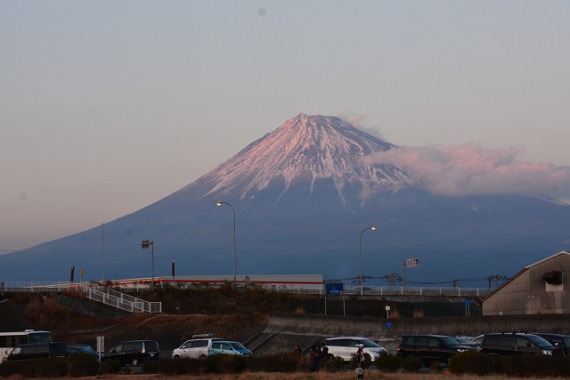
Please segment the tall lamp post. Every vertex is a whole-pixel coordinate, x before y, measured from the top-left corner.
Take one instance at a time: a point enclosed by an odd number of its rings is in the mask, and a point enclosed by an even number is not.
[[[360,256],[360,273],[359,278],[360,294],[363,295],[363,284],[362,265],[362,236],[365,232],[370,230],[374,231],[376,229],[375,225],[365,229],[361,232],[360,237],[360,250],[359,248]]]
[[[235,208],[230,203],[223,201],[219,201],[215,204],[218,206],[227,205],[231,207],[233,212],[233,235],[234,257],[234,280],[233,278],[234,285],[236,284],[237,276],[237,262],[236,235],[236,217]]]
[[[152,257],[152,286],[154,289],[154,242],[149,240],[143,240],[141,244],[141,246],[143,249],[147,249],[150,247],[151,247]]]

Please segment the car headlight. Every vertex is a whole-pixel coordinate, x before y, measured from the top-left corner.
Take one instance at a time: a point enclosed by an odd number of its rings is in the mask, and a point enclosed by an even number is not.
[[[548,350],[542,350],[542,353],[545,355],[552,355],[552,351]]]

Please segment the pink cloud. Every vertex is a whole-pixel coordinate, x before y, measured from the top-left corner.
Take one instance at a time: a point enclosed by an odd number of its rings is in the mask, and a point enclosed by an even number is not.
[[[380,164],[392,164],[407,171],[418,185],[435,194],[451,196],[486,194],[516,194],[548,198],[563,199],[570,199],[570,167],[558,167],[551,164],[525,162],[516,160],[521,151],[517,148],[497,149],[483,149],[480,144],[467,144],[455,147],[434,146],[394,148],[388,151],[375,153],[364,158],[364,163],[369,165]]]

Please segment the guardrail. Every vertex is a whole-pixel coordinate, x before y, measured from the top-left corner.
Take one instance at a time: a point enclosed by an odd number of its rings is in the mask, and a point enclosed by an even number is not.
[[[74,288],[82,288],[92,299],[133,312],[142,311],[152,313],[161,313],[161,302],[153,303],[93,283],[46,282],[8,283],[0,282],[0,291],[27,291],[34,292],[60,290],[68,290]],[[483,297],[489,294],[493,289],[483,288],[439,287],[382,286],[365,286],[362,290],[362,296],[438,296],[461,297]],[[320,287],[307,287],[297,284],[286,284],[288,285],[261,286],[267,289],[273,291],[297,294],[318,295],[342,295],[359,296],[361,292],[359,285],[344,285],[342,291],[338,292],[327,293],[324,284]],[[122,285],[126,288],[147,288],[151,286],[150,278],[129,280],[129,285]],[[170,283],[162,278],[156,281],[157,286],[164,286]],[[240,284],[237,288],[243,288],[248,286]],[[204,284],[214,286],[216,284]],[[175,287],[181,284],[174,284]]]
[[[366,287],[362,290],[363,295],[372,295],[381,296],[386,295],[429,296],[473,296],[480,297],[485,296],[492,291],[487,288],[472,288],[450,287],[412,287],[381,286],[377,287]],[[344,293],[353,295],[360,294],[360,286],[352,286],[350,287],[345,287]]]
[[[60,291],[77,291],[86,294],[89,299],[120,309],[131,312],[162,313],[162,302],[151,302],[105,287],[90,283],[56,282],[0,282],[0,292],[30,292],[34,293]]]

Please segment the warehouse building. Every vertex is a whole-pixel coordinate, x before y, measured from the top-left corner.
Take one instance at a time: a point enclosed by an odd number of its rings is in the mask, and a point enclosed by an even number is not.
[[[482,300],[482,310],[484,316],[501,315],[526,315],[549,314],[570,314],[570,275],[570,252],[564,251],[526,267]]]

